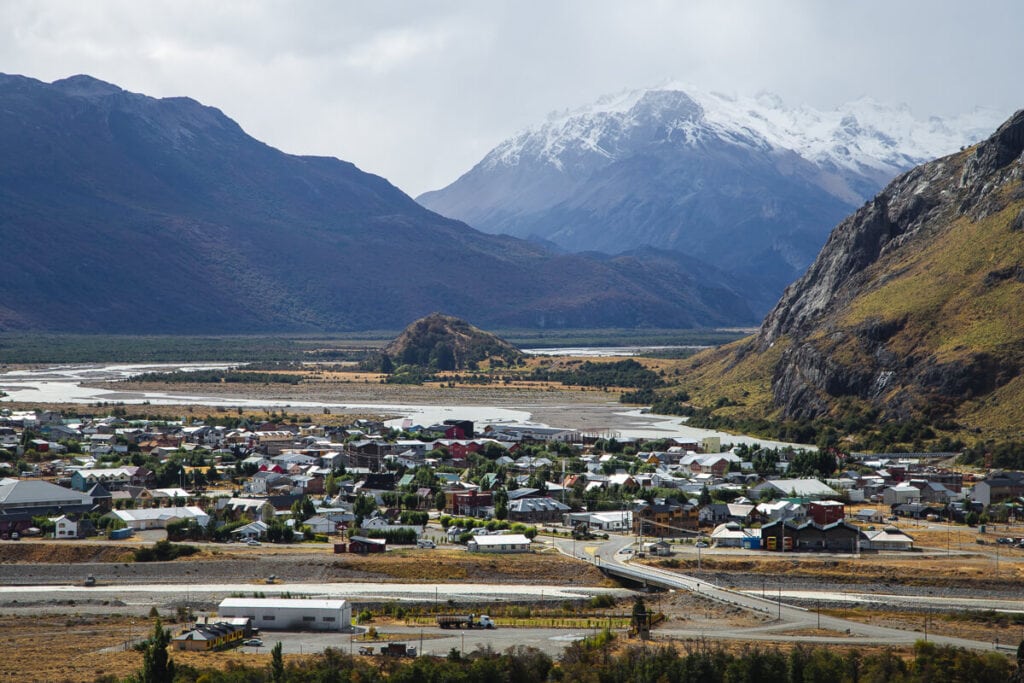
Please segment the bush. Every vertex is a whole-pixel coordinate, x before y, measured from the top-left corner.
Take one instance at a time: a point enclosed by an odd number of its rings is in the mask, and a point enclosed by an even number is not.
[[[587,606],[592,609],[610,608],[615,606],[615,598],[609,594],[594,595],[587,603]]]
[[[142,547],[133,551],[135,562],[170,561],[182,557],[186,557],[196,553],[200,550],[194,546],[182,544],[175,544],[165,540],[157,541],[152,547]]]
[[[386,530],[382,529],[364,530],[364,535],[369,538],[384,538],[389,544],[398,545],[412,545],[416,543],[418,535],[414,529],[401,528],[403,529],[390,529]]]
[[[429,520],[429,513],[422,511],[406,510],[401,513],[399,520],[401,524],[421,526],[426,525]]]

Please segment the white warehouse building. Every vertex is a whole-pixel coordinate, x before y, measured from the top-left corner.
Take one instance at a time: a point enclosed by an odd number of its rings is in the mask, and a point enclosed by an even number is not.
[[[346,600],[334,599],[237,598],[226,598],[218,605],[218,617],[223,618],[249,618],[253,627],[268,630],[348,630],[351,626],[351,605]]]

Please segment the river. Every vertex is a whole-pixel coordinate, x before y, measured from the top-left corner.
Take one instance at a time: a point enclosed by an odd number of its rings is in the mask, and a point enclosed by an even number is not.
[[[527,424],[606,432],[617,437],[648,439],[677,437],[698,440],[711,435],[721,438],[723,444],[757,443],[767,446],[791,445],[746,436],[688,427],[680,417],[659,415],[628,407],[616,402],[594,403],[534,403],[510,408],[490,405],[418,404],[333,402],[276,399],[249,395],[245,384],[239,384],[233,396],[185,394],[130,389],[117,383],[132,376],[148,372],[167,372],[176,370],[224,369],[238,364],[229,363],[153,363],[149,364],[114,364],[60,365],[38,368],[13,370],[0,374],[0,390],[8,394],[0,402],[63,403],[90,405],[120,403],[128,405],[200,405],[247,408],[331,410],[395,416],[388,425],[399,427],[406,418],[420,424],[431,424],[454,418],[471,420],[478,424]]]

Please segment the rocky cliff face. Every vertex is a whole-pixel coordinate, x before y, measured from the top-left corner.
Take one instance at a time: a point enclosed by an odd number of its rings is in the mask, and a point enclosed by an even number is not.
[[[965,401],[994,393],[1017,379],[1024,360],[1024,332],[1017,324],[1021,317],[1024,267],[1024,111],[1020,111],[977,147],[928,163],[906,172],[834,229],[826,244],[804,276],[790,286],[766,318],[749,352],[763,353],[780,343],[785,347],[774,369],[771,385],[773,400],[785,417],[815,417],[829,413],[844,396],[867,401],[892,418],[950,415]]]

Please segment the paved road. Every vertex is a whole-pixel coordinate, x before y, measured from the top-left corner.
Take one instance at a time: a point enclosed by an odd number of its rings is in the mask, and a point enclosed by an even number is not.
[[[782,590],[777,592],[770,589],[767,595],[777,595],[784,599],[795,599],[805,601],[818,601],[830,603],[865,604],[886,604],[894,607],[913,606],[923,608],[960,608],[976,610],[981,609],[1015,613],[1024,613],[1024,599],[974,598],[962,598],[939,595],[914,595],[821,590]],[[748,589],[741,592],[751,595],[761,595],[762,589]]]
[[[499,601],[505,598],[513,599],[548,600],[578,599],[605,593],[622,593],[622,590],[597,587],[571,587],[551,585],[534,585],[447,583],[437,584],[332,582],[328,583],[291,583],[257,584],[252,583],[182,584],[157,583],[147,584],[109,584],[86,588],[80,585],[44,585],[0,586],[0,596],[4,599],[104,599],[119,598],[127,602],[144,601],[150,603],[159,598],[198,599],[208,596],[219,596],[217,600],[231,594],[260,592],[269,595],[289,593],[293,595],[342,598],[354,601],[365,600],[379,601],[386,600],[423,602],[433,600],[453,600],[457,602],[474,602],[480,600]]]
[[[606,571],[638,581],[677,590],[685,590],[723,603],[740,607],[774,617],[777,623],[760,627],[746,628],[741,631],[701,629],[659,629],[658,632],[682,637],[705,637],[744,640],[777,640],[845,644],[910,644],[927,636],[923,632],[907,631],[861,623],[820,614],[814,611],[784,603],[780,597],[774,600],[749,593],[727,589],[697,578],[629,561],[630,556],[621,552],[632,544],[633,538],[625,536],[613,536],[606,542],[573,542],[559,538],[553,542],[563,552],[593,562]],[[992,650],[995,644],[928,633],[927,638],[936,643],[978,650]],[[837,635],[792,636],[784,632],[816,629],[835,631]]]
[[[453,649],[469,652],[485,646],[499,652],[521,645],[534,647],[552,656],[559,656],[569,643],[594,634],[584,630],[529,628],[501,628],[490,630],[454,631],[431,627],[378,626],[378,632],[389,634],[389,642],[400,642],[417,648],[419,654],[436,655],[445,655]],[[268,652],[277,642],[281,642],[285,653],[309,653],[322,651],[329,646],[358,655],[360,647],[372,647],[376,653],[386,641],[364,642],[358,640],[359,636],[345,633],[273,632],[264,630],[260,636],[264,646],[257,648],[245,646],[239,649],[243,652]]]

